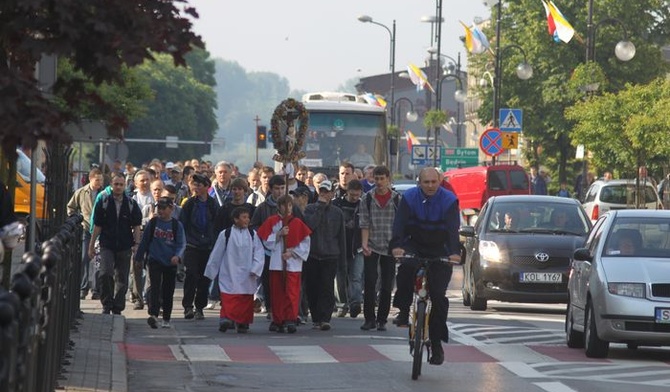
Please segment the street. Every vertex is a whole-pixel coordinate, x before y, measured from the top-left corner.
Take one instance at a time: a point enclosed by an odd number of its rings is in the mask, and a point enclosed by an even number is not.
[[[449,292],[451,341],[445,348],[445,363],[441,366],[424,365],[421,377],[416,382],[410,379],[411,362],[406,337],[408,330],[389,325],[387,332],[361,331],[362,318],[333,318],[331,331],[312,330],[310,324],[301,326],[295,335],[268,332],[269,321],[258,313],[248,335],[218,332],[218,310],[207,310],[203,321],[183,320],[180,298],[176,299],[171,329],[149,329],[142,311],[127,312],[125,349],[128,360],[128,391],[219,391],[223,388],[229,391],[271,390],[280,391],[483,391],[547,391],[551,392],[588,391],[665,391],[670,385],[670,350],[644,347],[629,351],[625,345],[613,344],[608,360],[587,359],[581,349],[569,349],[563,342],[564,305],[509,304],[491,301],[487,312],[473,312],[463,306],[460,293],[461,267],[455,269]]]

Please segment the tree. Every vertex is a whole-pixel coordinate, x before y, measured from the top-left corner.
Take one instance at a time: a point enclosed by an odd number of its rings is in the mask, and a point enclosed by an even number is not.
[[[568,44],[554,42],[547,32],[547,22],[541,0],[511,0],[504,3],[501,28],[502,68],[502,92],[501,107],[523,108],[524,112],[524,136],[531,147],[524,152],[531,165],[536,166],[541,163],[557,171],[560,182],[567,179],[575,148],[569,136],[574,125],[564,115],[565,109],[582,100],[585,94],[579,90],[577,83],[569,83],[575,74],[590,75],[590,73],[578,72],[585,59],[586,20],[588,1],[561,2],[557,5],[582,39],[575,38]],[[595,42],[596,54],[595,63],[600,67],[607,83],[603,83],[600,91],[616,92],[629,83],[634,84],[647,83],[667,71],[669,66],[661,60],[659,43],[667,42],[670,32],[667,26],[670,22],[670,13],[667,0],[641,0],[633,2],[622,2],[614,0],[594,0],[594,24],[609,18],[618,18],[626,27],[629,38],[636,45],[637,53],[634,59],[625,63],[618,61],[613,54],[614,45],[622,38],[622,30],[616,25],[605,24],[599,25]],[[509,44],[518,44],[526,51],[528,61],[534,68],[534,76],[527,81],[519,80],[514,74],[514,67],[524,59],[522,53]],[[493,104],[491,87],[478,90],[484,103],[478,113],[483,122],[491,120]],[[478,55],[470,58],[473,65],[483,70],[493,63],[492,56]],[[495,24],[496,16],[494,11],[492,26],[484,31],[491,40],[491,46],[495,48]],[[555,152],[555,157],[545,157],[541,150]]]
[[[157,0],[102,2],[84,2],[77,0],[5,0],[0,11],[0,136],[4,150],[12,158],[16,144],[34,148],[39,138],[55,142],[68,142],[70,138],[63,130],[64,123],[77,120],[61,106],[44,97],[34,77],[35,66],[44,52],[69,59],[75,71],[80,72],[97,85],[122,81],[124,68],[136,66],[153,57],[155,53],[169,53],[175,65],[186,65],[185,55],[195,46],[204,47],[201,39],[191,31],[191,22],[186,16],[197,17],[196,11],[184,0],[167,1]],[[83,101],[92,100],[94,105],[110,110],[105,117],[109,131],[118,135],[127,124],[127,117],[99,95],[87,92],[80,77],[70,80],[58,80],[53,91],[64,98],[68,105],[79,106]]]
[[[646,85],[630,85],[617,93],[607,93],[579,103],[566,111],[566,117],[576,124],[570,136],[574,144],[584,144],[588,150],[599,152],[594,155],[592,163],[601,168],[619,168],[619,175],[625,178],[635,177],[640,166],[653,162],[665,163],[670,155],[670,140],[667,136],[670,132],[670,119],[667,114],[670,110],[670,80],[662,77]]]
[[[209,54],[205,51],[199,51],[188,58],[189,67],[174,67],[168,55],[155,55],[155,61],[147,62],[138,68],[138,73],[150,86],[154,93],[154,99],[146,101],[147,113],[130,124],[127,134],[129,138],[163,139],[167,136],[176,136],[183,140],[192,140],[211,141],[218,127],[214,112],[217,106],[213,86],[200,81],[206,81],[215,85],[213,61],[206,60]],[[129,160],[137,163],[147,161],[157,157],[170,157],[170,160],[187,159],[201,156],[210,150],[208,145],[180,145],[178,149],[167,149],[163,144],[146,149],[146,144],[129,144]],[[197,66],[193,68],[189,65],[192,60]]]

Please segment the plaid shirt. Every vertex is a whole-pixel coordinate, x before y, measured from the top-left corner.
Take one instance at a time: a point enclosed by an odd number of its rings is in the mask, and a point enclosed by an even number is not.
[[[384,208],[381,208],[378,202],[374,196],[375,189],[374,188],[362,196],[360,203],[360,213],[359,220],[360,229],[369,229],[368,247],[375,253],[382,255],[390,255],[389,244],[392,234],[393,223],[397,207],[394,202],[400,195],[396,192],[390,189],[391,197]],[[367,198],[371,198],[369,202]]]

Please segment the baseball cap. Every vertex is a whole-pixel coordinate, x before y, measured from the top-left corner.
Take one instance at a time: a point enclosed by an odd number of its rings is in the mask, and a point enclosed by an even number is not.
[[[298,186],[296,189],[289,191],[289,194],[296,196],[309,196],[311,193],[310,189],[304,186]]]
[[[212,184],[210,180],[206,175],[199,173],[194,173],[192,177],[192,181],[196,182],[208,187]]]
[[[333,188],[332,183],[332,182],[328,180],[324,180],[326,181],[321,182],[318,187],[320,189],[324,189],[328,191],[332,191]]]
[[[177,165],[172,162],[167,162],[165,166],[166,170],[173,170],[179,172],[181,172],[181,168]]]
[[[173,202],[171,198],[167,197],[160,197],[156,202],[156,206],[160,208],[169,207],[173,206]]]

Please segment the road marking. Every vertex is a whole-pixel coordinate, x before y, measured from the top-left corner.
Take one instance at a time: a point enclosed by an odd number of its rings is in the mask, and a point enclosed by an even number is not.
[[[339,362],[321,347],[313,345],[308,346],[269,346],[272,351],[285,363],[335,363]]]
[[[177,361],[187,361],[194,362],[209,361],[230,362],[231,360],[222,347],[215,345],[169,345],[170,349],[175,357]]]
[[[500,364],[511,372],[522,378],[546,378],[545,375],[537,371],[531,366],[525,363],[521,362],[500,362]]]
[[[523,345],[482,345],[477,348],[484,353],[502,362],[537,363],[557,362],[557,360],[541,354],[530,347]]]
[[[379,353],[393,361],[408,362],[412,360],[412,358],[409,353],[409,345],[372,345],[370,346],[379,352]]]
[[[543,389],[548,392],[575,392],[575,390],[570,388],[567,386],[559,382],[541,382],[537,383],[533,383],[537,386]]]

